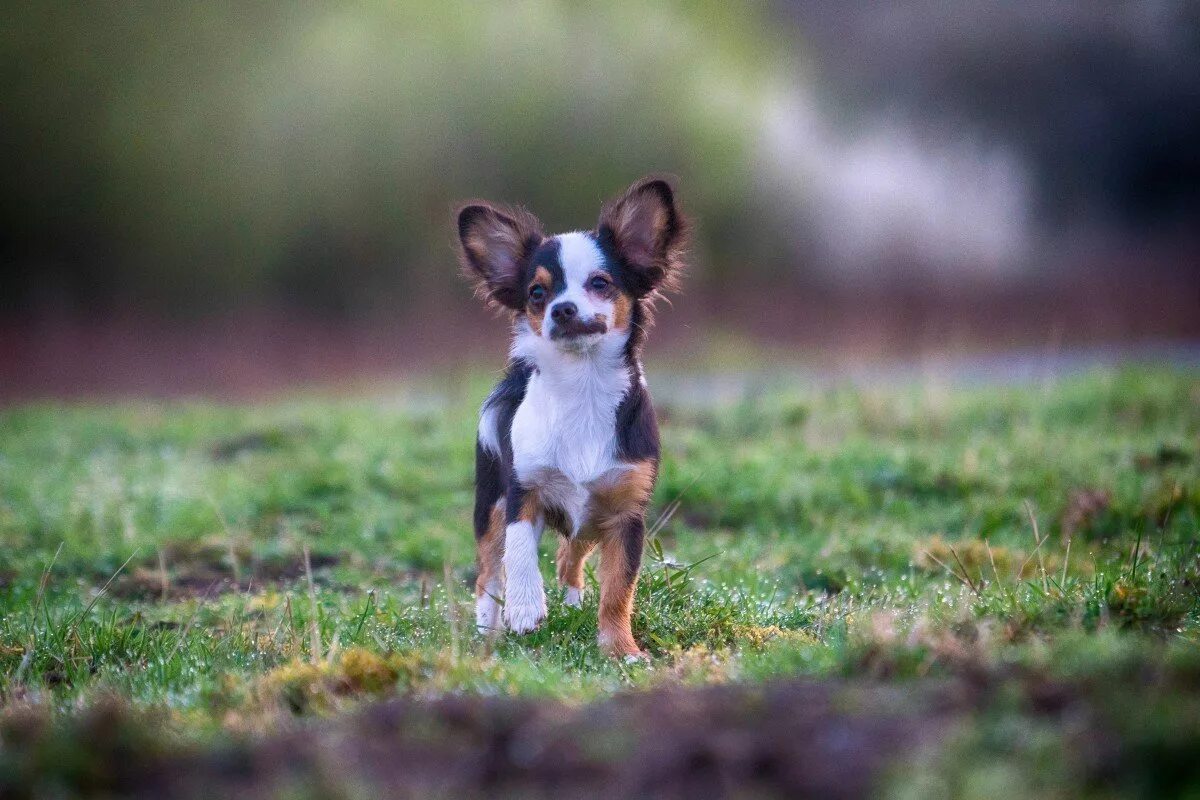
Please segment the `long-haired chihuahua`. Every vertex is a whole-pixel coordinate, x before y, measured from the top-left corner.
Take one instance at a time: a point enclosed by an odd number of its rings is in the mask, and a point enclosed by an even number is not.
[[[661,459],[658,431],[640,357],[655,299],[679,282],[688,224],[678,207],[671,181],[656,176],[639,180],[617,199],[603,206],[595,230],[546,236],[537,219],[526,211],[475,201],[461,208],[457,220],[463,270],[483,299],[512,316],[512,341],[505,375],[482,405],[476,448],[476,493],[474,524],[477,549],[476,622],[481,630],[507,629],[522,634],[535,630],[547,615],[546,595],[538,565],[538,542],[546,524],[561,535],[555,559],[566,605],[581,606],[585,560],[595,549],[600,551],[598,644],[615,656],[641,656],[630,625],[646,529],[644,517]]]

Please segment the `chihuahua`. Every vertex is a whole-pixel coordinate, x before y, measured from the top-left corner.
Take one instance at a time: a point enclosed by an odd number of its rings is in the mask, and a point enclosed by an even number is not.
[[[594,230],[546,236],[535,217],[525,211],[477,201],[460,208],[457,220],[463,270],[481,298],[512,317],[512,339],[506,373],[482,405],[477,436],[474,526],[477,549],[476,624],[482,630],[508,629],[520,635],[535,630],[547,615],[546,595],[538,563],[538,545],[545,525],[558,532],[557,575],[566,605],[581,606],[585,561],[594,550],[600,550],[598,644],[615,657],[642,657],[630,625],[646,530],[645,513],[656,479],[660,457],[658,429],[641,362],[641,353],[656,298],[678,285],[689,224],[678,207],[672,182],[659,176],[639,180],[620,197],[604,205]]]

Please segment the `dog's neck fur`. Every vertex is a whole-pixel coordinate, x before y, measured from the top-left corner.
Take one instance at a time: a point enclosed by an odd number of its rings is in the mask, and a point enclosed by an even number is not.
[[[609,332],[585,352],[562,351],[554,343],[533,334],[526,321],[519,319],[514,328],[512,357],[523,360],[535,368],[526,390],[524,405],[535,413],[539,429],[546,435],[537,437],[541,443],[530,452],[523,452],[530,443],[526,441],[515,442],[515,450],[532,458],[517,458],[528,465],[555,467],[574,482],[583,483],[597,478],[614,466],[616,410],[640,375],[640,365],[629,357],[627,332]]]
[[[533,367],[553,394],[564,399],[577,398],[584,400],[587,396],[598,392],[602,395],[609,394],[614,386],[621,385],[622,395],[632,381],[641,378],[640,353],[633,347],[629,331],[613,331],[603,335],[589,349],[578,351],[562,350],[557,344],[535,334],[524,317],[519,317],[514,324],[510,356],[523,361]]]

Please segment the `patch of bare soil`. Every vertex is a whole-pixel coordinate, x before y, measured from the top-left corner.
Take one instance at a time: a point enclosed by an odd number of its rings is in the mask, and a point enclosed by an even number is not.
[[[111,595],[125,599],[152,601],[157,600],[177,600],[195,597],[217,596],[222,593],[289,583],[305,576],[305,566],[302,553],[290,553],[265,556],[256,555],[244,548],[233,549],[201,542],[182,542],[164,547],[161,553],[128,567],[113,579],[107,590]],[[341,556],[325,553],[311,553],[310,562],[317,583],[328,583],[325,571],[343,561]]]
[[[812,796],[843,798],[865,797],[890,763],[937,741],[970,700],[960,685],[932,682],[901,688],[826,681],[798,681],[761,686],[663,690],[628,695],[577,708],[559,702],[458,696],[430,702],[400,698],[374,705],[350,718],[319,723],[265,740],[227,743],[214,750],[169,747],[144,724],[116,708],[97,708],[71,722],[75,729],[48,746],[49,728],[35,724],[3,731],[9,747],[8,787],[0,774],[0,794],[32,797],[49,776],[64,795],[101,794],[107,797],[277,797],[294,791],[305,797],[547,797],[670,798]],[[73,755],[61,775],[37,754],[66,747]]]
[[[179,728],[179,718],[166,709],[136,711],[116,698],[76,711],[51,714],[47,708],[13,705],[0,715],[0,798],[338,798],[669,798],[866,797],[932,769],[951,786],[1000,762],[1029,771],[1051,796],[1194,797],[1200,782],[1200,726],[1193,711],[1200,700],[1200,675],[1195,661],[1150,662],[1062,679],[1028,668],[966,669],[952,676],[886,683],[864,679],[795,679],[765,684],[698,688],[671,686],[577,706],[546,699],[450,695],[434,700],[403,696],[268,735],[196,739]]]

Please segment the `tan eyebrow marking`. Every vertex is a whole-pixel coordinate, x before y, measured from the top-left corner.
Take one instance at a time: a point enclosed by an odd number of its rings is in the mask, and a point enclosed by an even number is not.
[[[548,290],[551,288],[552,280],[550,272],[544,266],[538,266],[535,271],[533,279],[527,288],[532,288],[535,284],[540,284]]]
[[[545,309],[545,304],[541,304],[540,309],[527,301],[526,312],[531,327],[536,335],[541,335]],[[527,293],[534,285],[542,285],[548,295],[551,290],[552,278],[550,272],[544,267],[540,266],[535,269],[534,277],[527,288]]]

